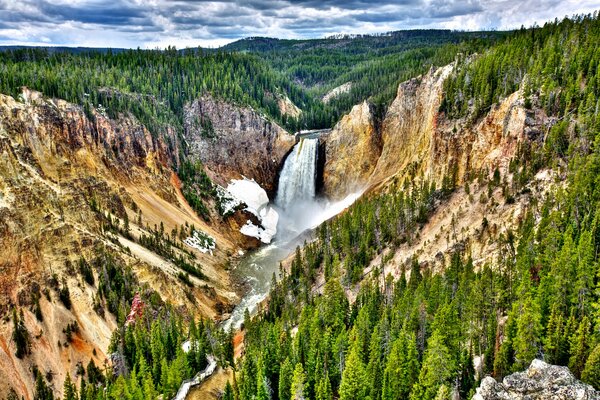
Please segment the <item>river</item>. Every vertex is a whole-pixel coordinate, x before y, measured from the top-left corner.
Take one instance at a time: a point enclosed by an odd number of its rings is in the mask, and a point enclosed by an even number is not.
[[[271,285],[273,274],[278,275],[280,262],[288,256],[308,237],[307,232],[315,228],[323,222],[341,212],[359,198],[363,190],[350,194],[341,201],[331,202],[327,199],[315,197],[316,173],[318,150],[318,136],[309,135],[301,138],[285,161],[281,174],[274,206],[279,215],[276,234],[271,244],[249,253],[232,270],[234,279],[245,284],[247,291],[232,313],[231,317],[222,323],[224,330],[239,329],[244,320],[245,310],[249,311],[251,315],[255,313],[259,304],[267,297]]]

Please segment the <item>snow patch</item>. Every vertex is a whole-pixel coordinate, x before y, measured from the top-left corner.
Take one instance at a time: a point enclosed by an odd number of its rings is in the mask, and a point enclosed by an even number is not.
[[[185,239],[183,241],[185,244],[202,252],[203,253],[210,253],[210,255],[213,255],[213,251],[216,247],[216,242],[214,238],[209,235],[205,233],[200,231],[194,230],[192,236]]]
[[[232,180],[230,184],[228,185],[227,190],[231,195],[248,206],[248,210],[258,217],[258,210],[269,204],[269,200],[266,192],[256,181],[245,178],[238,180]]]
[[[228,186],[226,191],[235,199],[240,203],[245,203],[247,207],[246,211],[250,212],[256,216],[261,222],[261,226],[255,225],[250,220],[239,230],[242,234],[256,238],[266,244],[270,243],[277,231],[277,225],[279,218],[277,211],[270,206],[268,197],[266,191],[257,183],[253,180],[245,178],[238,180],[232,180]]]
[[[241,201],[233,196],[228,190],[219,185],[216,185],[217,195],[219,201],[220,207],[220,211],[223,216],[227,216],[231,214],[235,211],[236,207],[240,205]]]

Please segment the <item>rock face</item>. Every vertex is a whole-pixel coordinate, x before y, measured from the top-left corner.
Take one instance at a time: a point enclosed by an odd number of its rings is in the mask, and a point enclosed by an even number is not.
[[[325,170],[325,192],[330,195],[346,187],[354,187],[357,181],[367,182],[371,187],[383,184],[391,178],[421,177],[440,184],[445,175],[455,174],[457,183],[461,183],[467,171],[477,171],[481,169],[493,171],[497,166],[502,173],[507,169],[510,158],[516,154],[518,144],[527,138],[535,138],[541,134],[541,128],[547,119],[542,111],[526,110],[521,92],[517,91],[492,107],[488,114],[474,123],[466,119],[448,120],[439,110],[443,95],[443,83],[453,72],[453,64],[440,68],[432,69],[426,74],[400,84],[396,97],[388,109],[381,126],[377,129],[365,103],[355,107],[338,124],[327,140],[327,164]]]
[[[362,188],[366,185],[380,155],[381,151],[381,139],[376,126],[371,106],[366,101],[358,105],[354,106],[349,114],[345,115],[325,138],[325,163],[323,173],[323,186],[325,194],[332,199],[339,199],[356,190]]]
[[[37,365],[42,372],[54,372],[56,382],[63,382],[67,372],[75,377],[77,362],[87,364],[92,358],[97,366],[104,363],[111,335],[116,327],[116,319],[107,312],[103,318],[95,309],[96,287],[83,283],[76,266],[81,256],[90,261],[99,254],[108,254],[122,265],[130,265],[141,283],[147,284],[162,297],[192,314],[213,318],[217,307],[235,299],[235,294],[229,292],[228,274],[222,269],[228,254],[236,248],[220,226],[212,226],[197,217],[182,197],[177,178],[172,169],[179,150],[173,131],[167,130],[166,137],[153,135],[133,117],[123,115],[117,121],[106,117],[101,110],[91,110],[93,118],[88,118],[81,107],[60,100],[44,98],[40,93],[24,90],[18,100],[0,94],[0,318],[0,344],[0,398],[5,398],[11,386],[27,400],[33,398],[34,384],[30,365]],[[151,250],[115,232],[106,233],[106,213],[122,227],[128,219],[132,238],[150,234],[145,226],[164,225],[165,232],[192,224],[216,239],[217,247],[214,257],[195,251],[214,294],[206,293],[197,279],[192,295],[198,299],[195,305],[187,300],[185,286],[177,278],[177,267]],[[32,353],[21,360],[16,358],[14,344],[11,339],[12,325],[6,318],[13,306],[24,311],[25,324],[31,337]],[[72,308],[67,310],[57,298],[54,274],[68,286],[72,301]],[[79,328],[71,344],[65,345],[64,326],[76,320]],[[44,321],[36,319],[31,306],[35,294],[38,298]],[[41,288],[49,290],[48,297],[40,296]],[[62,385],[54,388],[59,395]]]
[[[298,118],[301,114],[302,110],[295,105],[286,95],[277,95],[277,101],[280,112],[282,116],[286,116],[294,118]]]
[[[253,179],[271,195],[275,192],[277,184],[277,176],[284,159],[295,143],[295,138],[278,125],[269,121],[251,108],[238,106],[206,95],[185,108],[185,138],[187,142],[190,157],[202,161],[210,178],[225,187],[231,179],[239,179],[243,176]]]
[[[553,122],[540,108],[526,109],[521,91],[513,93],[492,106],[487,114],[477,119],[449,119],[439,110],[443,97],[444,81],[452,75],[454,68],[454,64],[431,70],[422,76],[400,83],[396,97],[381,122],[374,124],[364,104],[357,106],[341,120],[330,135],[324,139],[326,148],[326,164],[324,170],[324,193],[336,199],[362,185],[367,188],[367,192],[384,191],[393,186],[399,191],[403,182],[430,182],[440,189],[443,182],[452,182],[452,186],[457,188],[420,229],[418,240],[395,249],[388,273],[397,274],[406,261],[417,255],[420,261],[434,269],[443,267],[449,248],[468,248],[476,267],[496,257],[501,251],[492,238],[514,228],[526,213],[530,197],[543,198],[557,177],[552,171],[542,171],[529,183],[527,195],[517,194],[508,202],[500,187],[491,192],[485,183],[497,168],[503,180],[509,186],[513,177],[508,165],[517,154],[521,144],[528,141],[542,142],[543,133]],[[461,187],[469,177],[482,176],[482,180],[471,181],[469,189]],[[484,218],[489,229],[481,228]],[[453,232],[448,233],[448,226],[454,226]]]
[[[342,94],[349,93],[352,87],[352,82],[347,82],[335,88],[334,88],[324,95],[322,99],[323,103],[327,104],[333,99],[337,97]]]
[[[396,97],[388,109],[381,127],[381,133],[383,145],[381,155],[371,178],[373,184],[405,170],[408,165],[421,160],[428,164],[432,150],[432,145],[434,141],[438,111],[442,98],[443,83],[450,74],[453,67],[450,65],[436,70],[431,70],[425,75],[400,84]]]
[[[534,360],[526,371],[515,373],[504,378],[503,382],[499,383],[489,376],[483,379],[472,400],[544,400],[559,399],[582,400],[591,400],[600,399],[600,394],[591,386],[578,381],[571,373],[567,367],[550,365],[540,360]]]

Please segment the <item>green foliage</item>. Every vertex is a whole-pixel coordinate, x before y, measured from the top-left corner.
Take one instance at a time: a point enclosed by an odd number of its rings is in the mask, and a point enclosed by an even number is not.
[[[71,304],[72,306],[70,295],[70,293],[67,282],[65,278],[63,278],[61,287],[60,287],[58,291],[59,297],[60,300],[67,309],[71,309]]]
[[[77,54],[65,52],[49,52],[45,49],[23,49],[0,52],[0,92],[17,96],[22,85],[42,92],[47,96],[61,98],[84,106],[84,110],[91,116],[94,112],[116,118],[123,114],[132,114],[155,135],[166,132],[167,126],[173,127],[181,133],[183,128],[183,109],[185,104],[207,93],[238,103],[246,104],[264,112],[277,120],[281,119],[276,98],[270,94],[284,92],[300,107],[304,108],[310,98],[305,91],[275,71],[266,63],[254,55],[198,51],[191,49],[184,51],[169,48],[165,50],[132,50],[121,52],[85,52]],[[203,130],[210,135],[210,124],[204,121]]]
[[[13,326],[13,330],[12,339],[15,344],[16,348],[16,357],[21,359],[30,353],[30,338],[29,333],[25,325],[23,312],[22,308],[18,314],[16,308],[13,308],[12,314]]]
[[[77,389],[75,385],[72,381],[69,373],[67,373],[67,376],[64,382],[63,387],[63,400],[78,400]]]
[[[305,386],[306,377],[301,363],[297,363],[294,369],[290,389],[291,395],[290,400],[304,400],[306,391]]]
[[[582,373],[581,379],[585,382],[591,385],[596,389],[600,388],[600,345],[597,345],[591,353],[587,361],[584,369]]]
[[[51,388],[47,385],[41,373],[36,369],[35,374],[35,382],[34,395],[33,400],[54,400],[54,395]]]
[[[83,277],[84,279],[89,285],[94,286],[95,282],[95,277],[94,279],[93,271],[91,267],[83,257],[82,256],[79,260],[78,264],[80,273]]]
[[[598,122],[594,98],[598,99],[600,87],[597,82],[598,77],[597,70],[600,55],[596,50],[600,34],[598,28],[600,21],[597,14],[589,14],[547,23],[543,27],[523,28],[505,37],[502,41],[474,59],[463,58],[455,70],[451,79],[444,83],[445,96],[440,109],[452,117],[460,117],[469,115],[472,119],[480,117],[494,104],[522,87],[526,107],[531,108],[533,102],[540,105],[550,115],[564,116],[574,113],[593,115],[584,119],[597,127]],[[569,142],[565,136],[566,123],[562,122],[552,129],[549,138],[548,149],[556,154],[563,155],[567,148]]]
[[[178,172],[178,176],[182,181],[184,187],[183,192],[185,198],[192,208],[206,221],[210,221],[210,212],[204,201],[211,198],[217,199],[217,192],[215,187],[210,180],[203,168],[200,162],[193,163],[186,159],[182,164]]]

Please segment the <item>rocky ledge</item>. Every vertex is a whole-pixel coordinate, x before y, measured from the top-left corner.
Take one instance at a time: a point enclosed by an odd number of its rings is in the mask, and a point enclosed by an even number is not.
[[[499,383],[490,376],[483,379],[472,400],[539,400],[562,399],[587,400],[600,399],[600,393],[591,386],[577,380],[567,367],[551,365],[537,359],[533,361],[527,371],[515,373],[504,378],[503,382]]]

